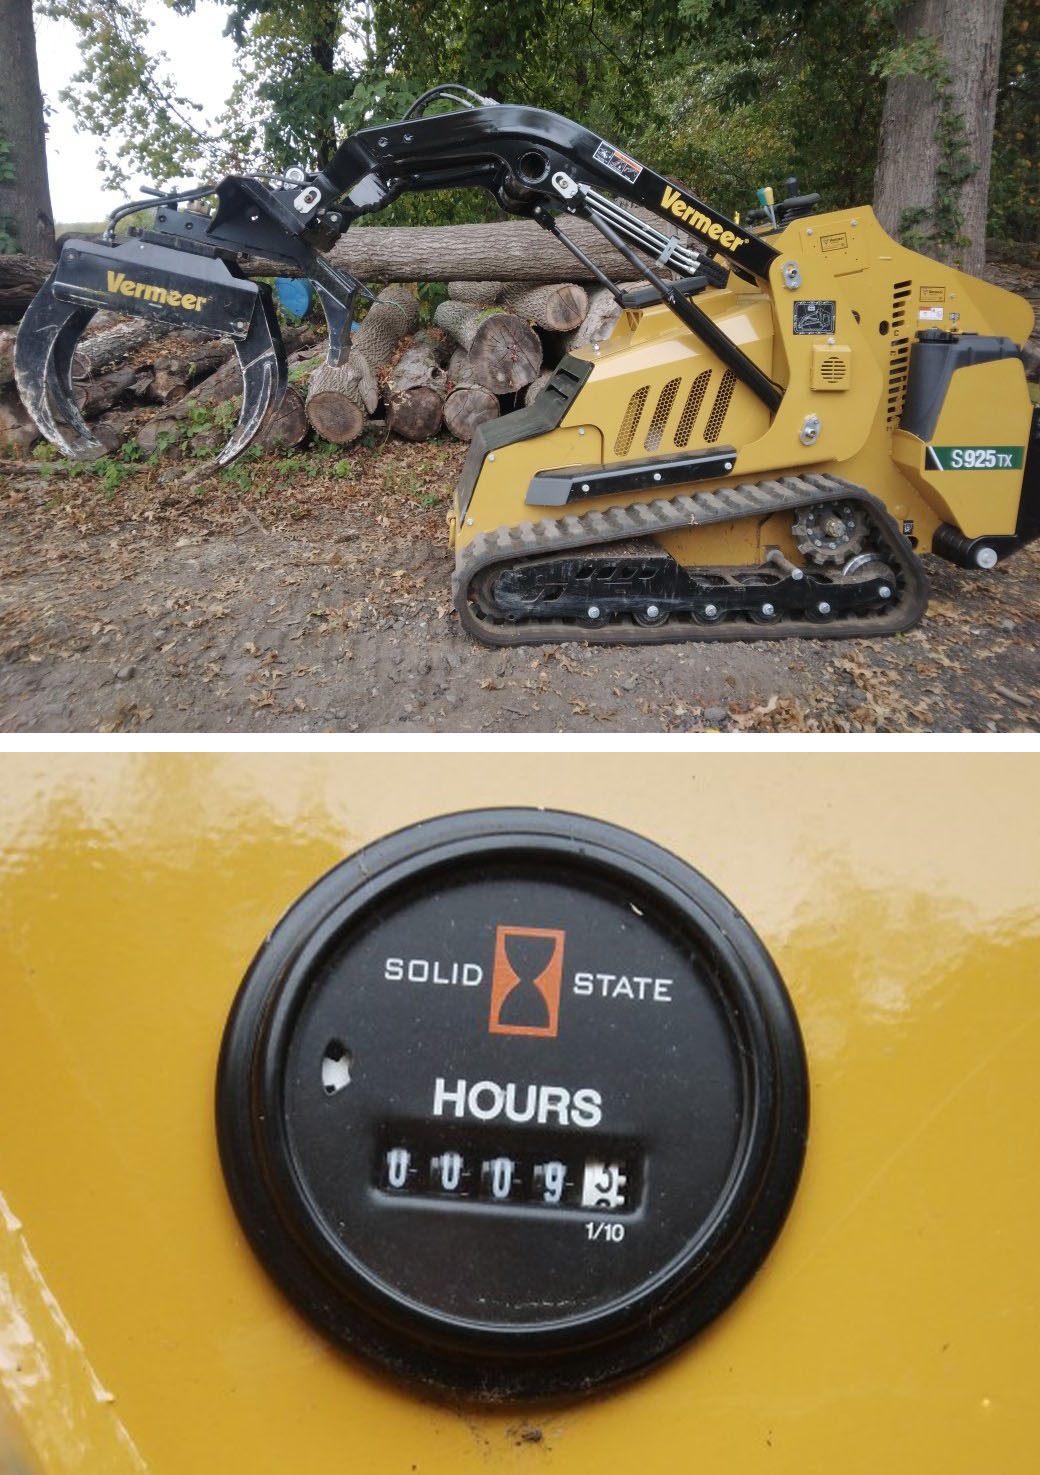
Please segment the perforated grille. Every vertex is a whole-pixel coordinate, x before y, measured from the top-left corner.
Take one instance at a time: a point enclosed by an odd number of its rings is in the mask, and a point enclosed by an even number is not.
[[[727,412],[736,382],[736,375],[728,369],[723,376],[705,429],[704,438],[707,443],[714,443],[718,441]]]
[[[694,425],[700,412],[712,374],[712,370],[705,370],[694,379],[689,391],[675,432],[674,441],[676,447],[682,448],[688,445]]]
[[[841,358],[829,357],[820,362],[819,371],[820,376],[826,383],[833,384],[842,382],[846,375],[846,364]]]
[[[906,318],[908,301],[913,283],[905,281],[894,285],[891,315],[891,334],[887,407],[887,422],[890,427],[897,424],[901,416],[905,399],[908,374],[910,345],[906,330]]]
[[[674,378],[665,384],[658,398],[644,443],[644,448],[648,451],[655,451],[660,445],[665,427],[681,383],[680,378]]]
[[[616,438],[614,449],[616,455],[625,455],[629,450],[645,406],[649,392],[649,385],[637,389],[631,397]]]

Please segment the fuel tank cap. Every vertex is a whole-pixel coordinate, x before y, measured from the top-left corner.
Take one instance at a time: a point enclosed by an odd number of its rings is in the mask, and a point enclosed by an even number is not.
[[[294,904],[262,945],[239,990],[224,1035],[217,1085],[217,1137],[230,1196],[255,1252],[297,1309],[326,1334],[400,1376],[464,1396],[502,1400],[584,1392],[640,1371],[677,1347],[731,1303],[755,1273],[780,1230],[798,1182],[807,1134],[808,1092],[801,1036],[783,981],[750,924],[702,874],[649,840],[596,819],[535,809],[490,809],[437,817],[381,839],[331,870]]]

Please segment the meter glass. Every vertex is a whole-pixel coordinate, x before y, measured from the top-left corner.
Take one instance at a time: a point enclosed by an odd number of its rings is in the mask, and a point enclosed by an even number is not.
[[[796,1183],[804,1146],[807,1106],[801,1043],[786,992],[761,944],[731,905],[695,871],[651,843],[600,822],[541,811],[501,810],[449,816],[388,837],[330,873],[292,909],[259,953],[240,992],[225,1039],[217,1104],[222,1154],[233,1198],[259,1254],[302,1311],[333,1335],[410,1377],[472,1394],[503,1397],[582,1389],[635,1371],[685,1339],[726,1304],[753,1274],[779,1230]]]

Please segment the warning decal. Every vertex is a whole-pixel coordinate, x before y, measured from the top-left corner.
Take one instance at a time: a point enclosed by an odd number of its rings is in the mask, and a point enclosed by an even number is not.
[[[642,166],[636,161],[605,141],[601,141],[594,152],[594,159],[631,183],[635,182],[642,172]]]

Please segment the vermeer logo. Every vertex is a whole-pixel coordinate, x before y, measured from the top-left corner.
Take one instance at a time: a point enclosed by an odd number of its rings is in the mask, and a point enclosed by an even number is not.
[[[497,927],[490,1007],[489,1032],[554,1037],[558,1031],[565,934],[562,930],[501,926]]]
[[[713,220],[687,201],[678,190],[668,186],[664,191],[661,203],[661,208],[670,212],[678,219],[683,221],[694,231],[718,243],[721,249],[731,251],[747,243],[748,237],[738,235],[727,229],[719,222]]]
[[[164,288],[157,285],[135,281],[126,277],[124,273],[117,273],[110,270],[107,273],[107,291],[112,294],[200,312],[204,304],[208,301],[208,297]]]

